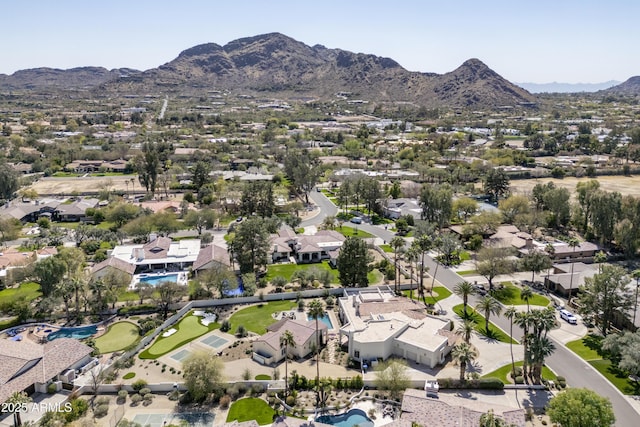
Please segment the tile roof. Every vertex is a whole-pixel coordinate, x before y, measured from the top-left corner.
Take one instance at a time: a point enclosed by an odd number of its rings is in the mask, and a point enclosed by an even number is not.
[[[256,341],[263,341],[275,350],[280,349],[280,336],[287,330],[291,332],[294,338],[295,344],[305,344],[315,333],[315,321],[301,321],[284,318],[275,323],[268,326],[266,331],[269,331]],[[322,322],[318,322],[318,327],[319,331],[326,330],[327,326]]]
[[[214,260],[223,265],[230,266],[230,260],[228,250],[218,245],[210,244],[201,249],[196,260],[192,266],[193,270],[198,270],[205,266],[210,262]]]
[[[118,258],[114,257],[109,257],[109,258],[93,266],[90,273],[94,274],[102,270],[107,267],[112,267],[129,274],[133,274],[136,268],[135,264],[128,263]]]

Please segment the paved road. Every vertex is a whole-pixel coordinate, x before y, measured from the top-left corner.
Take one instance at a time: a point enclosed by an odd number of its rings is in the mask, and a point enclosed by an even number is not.
[[[315,191],[311,191],[309,194],[310,201],[311,201],[320,208],[320,212],[312,218],[305,220],[301,222],[300,227],[308,227],[314,225],[318,225],[322,223],[324,219],[328,216],[336,216],[338,213],[338,209],[323,193]]]
[[[616,427],[637,427],[639,414],[624,396],[592,367],[559,342],[552,338],[557,349],[547,360],[547,365],[556,373],[567,378],[571,386],[587,388],[595,391],[611,400],[616,417]],[[333,215],[337,214],[337,209],[323,193],[313,192],[311,198],[321,208],[321,213],[308,221],[307,226],[321,223],[326,215]],[[451,290],[457,283],[466,280],[455,272],[439,265],[436,280]],[[394,237],[394,233],[387,230],[382,226],[375,226],[368,224],[359,224],[358,229],[368,232],[388,242]],[[493,316],[490,320],[505,331],[509,331],[509,320],[502,316],[498,317]],[[435,259],[425,256],[425,263],[430,272],[434,272],[436,267]],[[522,331],[514,325],[514,335],[521,335]],[[469,303],[474,306],[478,299],[472,298]]]

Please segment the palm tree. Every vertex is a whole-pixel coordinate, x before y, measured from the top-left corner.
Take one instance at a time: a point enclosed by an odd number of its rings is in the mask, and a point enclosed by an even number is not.
[[[458,335],[463,337],[465,343],[469,344],[471,336],[474,330],[475,322],[468,319],[464,319],[462,323],[457,328],[455,333]]]
[[[463,307],[464,317],[467,318],[467,310],[468,300],[469,296],[476,295],[476,290],[471,283],[467,281],[463,281],[455,285],[453,289],[454,293],[463,299]]]
[[[530,300],[533,296],[533,291],[528,287],[523,287],[520,292],[520,298],[525,301],[526,301],[527,305],[527,311],[530,311],[530,306],[529,302]]]
[[[413,241],[420,255],[420,271],[418,292],[424,303],[427,307],[426,298],[424,292],[424,280],[425,264],[424,266],[425,254],[432,248],[432,240],[430,236],[423,234]]]
[[[465,374],[467,365],[471,363],[476,359],[477,355],[477,351],[473,347],[466,343],[461,343],[455,346],[454,346],[451,352],[452,358],[459,364],[460,368],[460,381],[464,381]]]
[[[295,346],[295,340],[293,335],[291,331],[285,330],[280,337],[280,347],[285,346],[285,400],[288,395],[288,352],[289,346]]]
[[[572,292],[572,288],[574,269],[575,260],[573,258],[571,261],[571,269],[570,284],[567,302],[569,306],[571,302]],[[568,247],[569,246],[573,248],[573,252],[575,255],[575,248],[579,246],[580,246],[580,242],[575,238],[571,238],[568,243]]]
[[[636,269],[631,273],[632,278],[636,280],[635,302],[634,307],[633,320],[633,324],[635,327],[636,315],[638,307],[638,291],[640,287],[640,269]]]
[[[486,333],[489,334],[489,323],[490,315],[493,314],[497,316],[501,314],[502,308],[501,304],[495,299],[489,295],[486,295],[480,300],[476,306],[476,309],[484,314],[485,320],[485,325]]]
[[[14,392],[7,400],[6,402],[9,408],[13,408],[14,414],[13,412],[14,426],[19,427],[22,425],[22,422],[20,414],[26,405],[33,400],[24,392]]]
[[[514,323],[518,326],[523,330],[523,337],[521,341],[523,345],[524,350],[523,369],[523,373],[526,377],[527,366],[530,358],[529,355],[529,329],[532,324],[533,316],[530,312],[519,312],[515,314],[515,319]]]
[[[336,221],[336,217],[334,216],[328,216],[326,217],[325,217],[322,224],[325,229],[331,230],[335,229]]]
[[[602,272],[602,263],[606,261],[607,257],[604,251],[600,250],[599,252],[594,255],[594,262],[598,264],[598,268],[600,275]]]
[[[535,337],[533,334],[530,338],[529,346],[530,352],[530,361],[533,367],[532,378],[534,383],[540,384],[542,379],[542,368],[544,364],[545,358],[552,354],[555,349],[555,346],[548,337]]]
[[[320,387],[319,362],[319,355],[321,343],[321,338],[319,332],[318,334],[319,328],[318,319],[324,316],[325,312],[325,308],[323,302],[317,299],[314,299],[309,303],[308,308],[308,315],[314,319],[315,319],[315,326],[317,342],[316,343],[316,365],[317,369],[316,382],[316,386],[318,395],[319,397],[320,390],[319,385]]]
[[[503,419],[495,415],[493,409],[490,409],[487,413],[483,413],[480,418],[479,423],[480,421],[479,427],[507,427],[506,421]]]
[[[393,250],[394,254],[394,260],[395,278],[394,276],[395,293],[398,294],[399,292],[399,281],[400,283],[399,277],[398,254],[402,248],[404,248],[405,244],[405,240],[399,236],[395,236],[389,243]]]
[[[413,299],[413,285],[414,263],[418,261],[419,257],[419,253],[413,244],[404,254],[405,260],[409,263],[410,273],[410,299]]]
[[[512,365],[512,373],[516,372],[515,371],[515,362],[513,352],[513,320],[517,313],[517,309],[513,306],[511,306],[505,311],[504,315],[509,319],[510,323],[510,350]]]

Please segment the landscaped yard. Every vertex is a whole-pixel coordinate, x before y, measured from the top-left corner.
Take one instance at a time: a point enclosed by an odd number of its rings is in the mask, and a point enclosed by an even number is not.
[[[252,306],[239,310],[230,317],[229,321],[231,325],[231,333],[235,334],[239,325],[243,325],[246,330],[257,333],[261,335],[266,333],[266,327],[275,322],[273,313],[290,310],[296,307],[295,301],[287,300],[283,301],[274,301]]]
[[[336,232],[337,231],[346,237],[347,237],[370,238],[375,236],[367,232],[354,227],[348,226],[344,226],[336,228]]]
[[[494,291],[492,292],[492,296],[505,305],[525,305],[528,303],[521,299],[520,296],[521,288],[514,285],[509,282],[502,282],[503,287],[502,289],[498,289],[498,287],[494,287]],[[549,305],[550,302],[548,298],[535,292],[534,291],[532,296],[529,300],[529,305],[541,306],[545,307]]]
[[[438,301],[445,299],[451,295],[451,291],[445,287],[439,286],[433,287],[433,296],[428,292],[425,293],[426,299],[426,303],[433,305]],[[418,293],[417,289],[413,289],[413,299],[416,300],[420,299]],[[409,297],[411,292],[410,290],[406,290],[402,292],[404,296]]]
[[[566,346],[580,357],[585,360],[612,383],[616,387],[623,393],[629,395],[640,395],[640,387],[638,382],[629,379],[629,375],[612,364],[611,361],[602,357],[601,346],[602,337],[590,334],[581,339],[567,343]]]
[[[198,316],[193,315],[189,313],[179,322],[172,327],[178,331],[167,337],[159,336],[151,347],[139,354],[140,359],[155,359],[193,340],[198,337],[203,335],[212,330],[219,329],[220,325],[218,322],[212,323],[208,327],[201,324]]]
[[[509,374],[510,374],[512,367],[511,363],[503,366],[490,373],[483,375],[482,378],[497,378],[501,380],[504,384],[512,384],[514,383]],[[558,377],[547,367],[543,365],[542,371],[542,375],[543,379],[547,380],[551,380],[555,381]],[[515,366],[523,367],[523,361],[516,361]]]
[[[8,305],[16,301],[24,298],[29,301],[33,300],[41,296],[40,285],[34,282],[27,282],[22,284],[15,288],[11,288],[3,289],[0,293],[0,306],[7,304]]]
[[[122,321],[110,325],[107,331],[102,335],[95,339],[95,344],[98,351],[102,354],[123,350],[137,343],[140,339],[139,329],[137,325],[127,321]]]
[[[258,398],[245,398],[236,401],[230,406],[226,422],[229,423],[233,421],[243,422],[246,421],[255,420],[260,425],[272,424],[275,412],[266,401]]]
[[[512,343],[517,343],[517,341],[510,338],[508,334],[507,334],[490,322],[488,332],[485,328],[485,317],[471,307],[467,305],[467,317],[475,322],[475,326],[474,329],[479,333],[492,339],[507,343],[514,342]],[[463,304],[458,304],[453,309],[456,314],[464,319]]]
[[[383,245],[379,245],[380,249],[381,249],[386,253],[392,253],[394,252],[392,247],[388,244],[381,244]]]
[[[304,264],[286,264],[268,265],[266,279],[270,281],[277,276],[282,276],[289,282],[291,281],[291,277],[296,270],[304,270],[316,268],[317,269],[330,271],[333,277],[332,283],[338,283],[338,270],[331,268],[327,260],[320,263]]]

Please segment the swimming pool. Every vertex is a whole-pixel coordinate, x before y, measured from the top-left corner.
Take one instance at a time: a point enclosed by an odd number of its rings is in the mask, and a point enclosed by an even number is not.
[[[174,283],[178,283],[178,274],[162,274],[162,275],[143,277],[140,278],[140,282],[143,282],[155,287],[156,286],[163,282],[167,282],[168,281]]]
[[[357,409],[352,409],[345,413],[338,415],[324,415],[316,418],[317,422],[328,424],[341,427],[352,427],[356,425],[360,427],[373,427],[374,423],[367,416],[364,411]]]
[[[333,329],[334,327],[331,320],[328,315],[329,314],[325,312],[323,316],[317,319],[326,325],[328,329]],[[307,320],[309,321],[313,321],[316,320],[307,313]]]
[[[46,336],[47,341],[51,341],[60,338],[67,338],[84,339],[89,337],[93,335],[97,332],[97,325],[88,325],[90,326],[74,327],[60,328],[60,329],[49,334]]]

